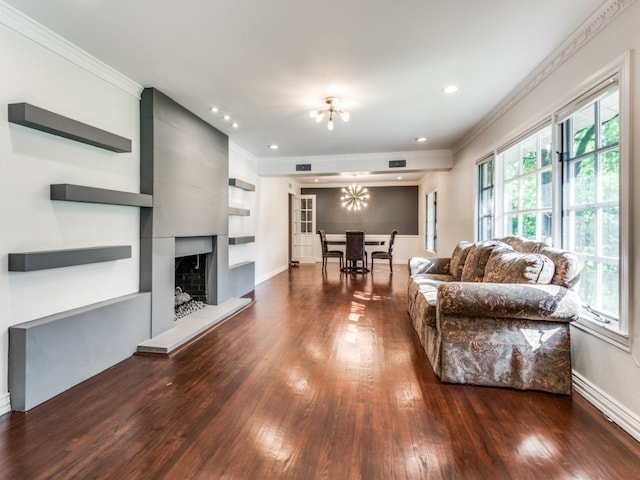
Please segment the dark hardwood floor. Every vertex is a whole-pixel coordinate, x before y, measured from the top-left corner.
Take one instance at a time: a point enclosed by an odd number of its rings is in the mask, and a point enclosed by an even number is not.
[[[341,275],[333,263],[323,275],[319,265],[304,265],[281,274],[255,288],[256,304],[211,331],[197,342],[169,358],[134,356],[25,414],[11,413],[0,418],[0,479],[138,479],[422,479],[640,479],[640,444],[606,419],[579,395],[568,396],[440,383],[420,350],[405,309],[406,269],[398,266],[392,275],[382,263],[371,275]]]

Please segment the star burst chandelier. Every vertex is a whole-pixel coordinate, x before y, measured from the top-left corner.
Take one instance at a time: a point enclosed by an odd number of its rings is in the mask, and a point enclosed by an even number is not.
[[[366,202],[369,198],[368,189],[354,183],[345,188],[342,188],[343,195],[339,198],[342,202],[341,205],[349,210],[360,210],[368,206]]]
[[[340,117],[343,121],[347,122],[349,120],[350,116],[349,112],[344,111],[337,108],[339,103],[339,99],[335,97],[329,97],[325,98],[326,105],[327,103],[328,108],[321,110],[314,110],[309,113],[310,117],[319,123],[328,115],[328,122],[327,127],[330,131],[334,129],[334,124],[333,119],[334,115]]]

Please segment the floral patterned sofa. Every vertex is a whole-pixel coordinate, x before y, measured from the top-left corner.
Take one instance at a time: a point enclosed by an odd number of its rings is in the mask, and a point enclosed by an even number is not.
[[[459,242],[450,258],[426,258],[414,257],[409,260],[410,275],[408,284],[407,307],[414,327],[435,373],[445,382],[537,390],[565,394],[571,394],[571,360],[569,323],[578,318],[582,302],[575,290],[580,277],[577,257],[571,253],[518,237],[506,237],[501,239],[475,243]]]

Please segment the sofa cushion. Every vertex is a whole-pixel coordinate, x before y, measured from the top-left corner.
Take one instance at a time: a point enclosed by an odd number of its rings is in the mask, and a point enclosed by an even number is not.
[[[516,283],[549,284],[554,276],[555,266],[551,259],[543,255],[535,253],[525,253],[517,252],[507,248],[495,248],[487,261],[483,281],[495,283]]]
[[[511,247],[516,251],[520,252],[533,253],[540,253],[547,245],[543,242],[536,241],[527,239],[525,237],[515,236],[508,236],[498,239],[502,242],[507,244]]]
[[[460,281],[465,262],[473,244],[470,242],[464,241],[460,241],[457,245],[452,253],[449,268],[451,276],[457,281]]]
[[[491,254],[495,248],[500,247],[511,249],[511,247],[506,244],[496,240],[487,241],[476,243],[472,245],[466,259],[462,272],[460,281],[465,282],[481,282],[484,276],[486,264]]]

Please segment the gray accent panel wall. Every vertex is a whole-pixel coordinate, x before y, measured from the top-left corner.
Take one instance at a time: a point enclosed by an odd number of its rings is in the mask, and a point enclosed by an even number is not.
[[[176,252],[181,253],[184,246],[191,243],[194,237],[212,237],[213,258],[207,294],[208,303],[216,305],[229,299],[228,276],[228,215],[229,211],[228,174],[228,137],[156,89],[148,88],[142,92],[140,117],[141,127],[141,193],[153,195],[153,208],[141,208],[141,249],[140,290],[152,292],[152,306],[151,335],[155,336],[171,328],[174,321],[174,264]],[[191,237],[183,241],[182,237]]]
[[[123,360],[135,352],[138,343],[149,338],[149,322],[151,297],[149,293],[136,293],[16,325],[9,328],[9,388],[13,410],[26,411]]]
[[[228,137],[155,89],[144,89],[141,101],[141,193],[152,194],[154,198],[152,237],[198,236],[228,233]]]
[[[370,234],[388,234],[395,229],[401,235],[418,235],[418,213],[419,195],[417,186],[398,186],[394,187],[368,187],[370,197],[367,208],[359,211],[350,211],[341,206],[340,198],[342,193],[340,188],[301,188],[301,194],[316,194],[316,228],[322,229],[331,234],[342,234],[349,229],[361,229]]]

